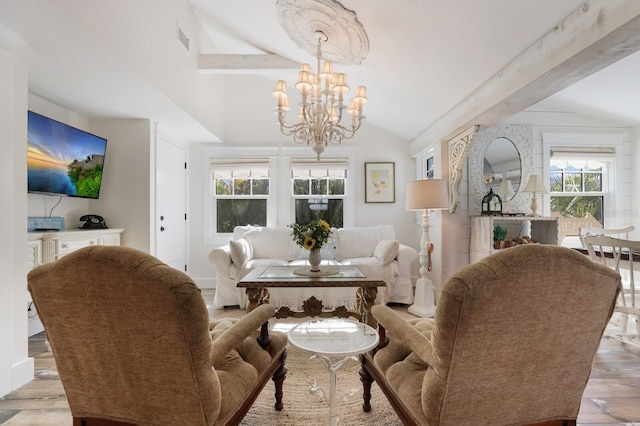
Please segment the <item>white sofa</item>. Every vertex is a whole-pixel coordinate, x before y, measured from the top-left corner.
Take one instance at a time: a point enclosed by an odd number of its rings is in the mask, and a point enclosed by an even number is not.
[[[377,302],[383,304],[390,303],[413,304],[413,284],[418,275],[418,253],[414,248],[401,244],[395,238],[395,229],[389,225],[378,225],[370,227],[332,229],[332,237],[322,249],[323,264],[333,264],[352,265],[367,264],[377,270],[384,278],[387,287],[379,288]],[[290,227],[279,228],[244,226],[234,228],[233,237],[229,244],[213,249],[209,255],[209,260],[215,267],[217,280],[214,302],[215,307],[234,306],[246,307],[247,299],[244,289],[237,288],[236,283],[252,269],[259,266],[286,265],[302,265],[308,262],[308,251],[296,245],[293,241]],[[355,289],[333,288],[326,289],[270,289],[271,303],[278,307],[286,305],[294,309],[300,309],[301,303],[313,294],[322,301],[326,309],[344,305],[351,309],[356,307]]]

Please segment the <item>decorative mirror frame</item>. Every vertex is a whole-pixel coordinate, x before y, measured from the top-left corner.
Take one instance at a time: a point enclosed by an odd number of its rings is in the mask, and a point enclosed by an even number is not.
[[[533,158],[533,131],[531,126],[523,125],[498,125],[479,131],[473,138],[468,156],[469,202],[469,216],[481,216],[481,206],[482,200],[486,193],[483,177],[484,158],[488,147],[495,139],[502,138],[510,140],[514,145],[520,156],[521,166],[521,180],[518,190],[513,198],[509,201],[503,201],[503,207],[508,207],[507,211],[525,213],[529,211],[530,197],[522,191],[530,175],[534,173]]]

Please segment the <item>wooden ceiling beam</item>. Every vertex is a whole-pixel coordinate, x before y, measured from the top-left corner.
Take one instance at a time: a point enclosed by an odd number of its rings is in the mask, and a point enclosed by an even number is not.
[[[296,62],[275,54],[200,54],[198,58],[198,66],[201,73],[218,74],[242,74],[259,73],[267,71],[278,71],[295,70],[300,68],[300,64]]]
[[[592,74],[640,49],[640,1],[634,0],[615,1],[605,0],[590,0],[536,42],[446,114],[411,141],[411,154],[415,156],[435,142],[449,140],[466,128],[475,125],[486,127],[493,125]]]

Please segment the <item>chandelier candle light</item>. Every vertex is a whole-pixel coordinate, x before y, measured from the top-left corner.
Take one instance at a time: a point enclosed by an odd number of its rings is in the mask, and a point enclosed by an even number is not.
[[[422,220],[422,236],[420,246],[419,258],[420,262],[420,277],[416,283],[416,288],[414,304],[409,307],[408,311],[413,314],[422,317],[433,317],[435,313],[435,302],[432,281],[427,277],[427,273],[431,268],[431,254],[434,248],[432,243],[429,240],[429,235],[428,210],[442,210],[447,209],[449,205],[446,181],[441,179],[427,179],[408,182],[406,194],[406,210],[423,211]]]
[[[299,73],[295,88],[301,92],[302,100],[300,104],[299,115],[300,120],[297,124],[289,125],[285,124],[285,114],[290,109],[285,81],[279,80],[276,85],[276,89],[272,93],[277,100],[277,111],[281,132],[287,136],[293,135],[295,143],[311,145],[318,159],[329,143],[340,144],[342,140],[352,138],[360,127],[364,118],[362,106],[368,102],[365,86],[359,86],[354,97],[350,101],[348,109],[345,105],[344,95],[350,90],[345,73],[335,73],[331,61],[325,61],[321,69],[321,45],[329,39],[321,30],[314,33],[318,40],[316,53],[317,65],[317,73],[313,73],[309,64],[303,64]],[[345,110],[352,116],[351,125],[344,125],[342,121]]]

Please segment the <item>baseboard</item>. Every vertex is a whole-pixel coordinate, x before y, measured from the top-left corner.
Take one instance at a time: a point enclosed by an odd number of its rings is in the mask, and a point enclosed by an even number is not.
[[[28,357],[17,363],[12,366],[12,387],[11,391],[15,390],[29,382],[34,379],[34,358]]]
[[[202,289],[215,289],[216,287],[216,281],[214,278],[198,277],[191,277],[198,287]]]

